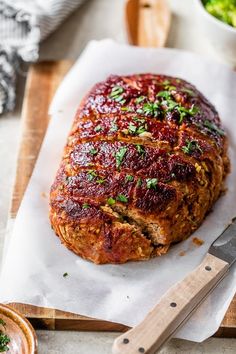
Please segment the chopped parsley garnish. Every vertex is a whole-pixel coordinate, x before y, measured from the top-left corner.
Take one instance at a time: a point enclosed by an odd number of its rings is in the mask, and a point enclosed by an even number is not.
[[[118,127],[116,123],[116,119],[112,121],[111,124],[110,132],[116,132],[118,129]]]
[[[146,179],[146,184],[148,189],[156,189],[157,183],[158,183],[158,179],[156,178],[148,178],[150,179]]]
[[[122,163],[124,157],[126,153],[127,149],[126,147],[122,147],[118,150],[120,151],[117,151],[115,155],[116,161],[116,167],[119,169]]]
[[[146,97],[144,96],[139,96],[139,97],[135,99],[135,103],[139,104],[140,103],[145,100]]]
[[[158,97],[162,97],[166,99],[167,100],[169,100],[171,97],[171,93],[168,91],[159,91],[156,96]]]
[[[194,91],[191,90],[187,88],[182,88],[181,91],[190,95],[191,96],[195,96],[195,95]]]
[[[164,80],[162,83],[163,87],[164,85],[165,90],[170,90],[168,91],[172,90],[176,90],[176,87],[170,84],[172,83],[168,80]]]
[[[133,181],[134,179],[135,178],[131,175],[126,175],[125,180],[128,181]]]
[[[126,103],[126,99],[125,98],[124,100],[122,95],[118,97],[118,99],[117,97],[115,101],[118,102],[122,105]]]
[[[101,125],[97,125],[94,129],[95,132],[99,132],[99,131],[103,130],[103,129]]]
[[[4,352],[9,351],[9,349],[8,345],[10,342],[10,337],[6,334],[1,331],[0,332],[0,352]]]
[[[88,180],[91,181],[96,177],[97,177],[97,173],[93,170],[88,170],[87,173],[88,174],[87,177]]]
[[[165,87],[165,90],[173,91],[171,90],[175,91],[176,90],[176,86],[170,85],[165,85],[164,89]]]
[[[103,178],[101,178],[97,180],[96,183],[101,184],[105,183],[106,180]]]
[[[108,205],[112,205],[116,203],[115,199],[114,199],[111,197],[110,196],[107,200]]]
[[[210,120],[205,120],[204,122],[204,126],[208,128],[209,130],[214,132],[222,136],[226,135],[225,134],[225,132],[221,129],[216,126],[216,124],[213,124],[215,123],[208,121]]]
[[[170,85],[170,81],[166,79],[167,80],[165,80],[161,83],[163,86]]]
[[[199,151],[201,153],[203,152],[197,141],[193,140],[189,141],[190,140],[186,140],[186,145],[182,147],[182,151],[187,154],[190,154],[196,151]]]
[[[4,330],[0,330],[0,352],[4,352],[9,351],[9,349],[8,345],[10,342],[10,337],[6,334],[2,331]],[[0,319],[0,324],[5,330],[6,325],[5,321],[2,319]]]
[[[68,273],[66,271],[63,275],[63,277],[67,277],[68,275]]]
[[[114,86],[112,89],[110,96],[111,97],[113,98],[120,95],[122,92],[123,94],[124,89],[120,86]]]
[[[124,195],[123,194],[119,194],[117,197],[117,201],[118,201],[126,203],[128,202],[128,198]]]
[[[139,128],[136,130],[136,132],[138,135],[141,134],[145,132],[147,132],[146,125],[144,126],[137,127]]]
[[[89,153],[93,155],[96,155],[98,152],[98,150],[93,148],[91,149],[90,149]]]
[[[87,209],[91,207],[90,206],[88,203],[84,203],[82,206],[83,209]]]
[[[143,146],[139,144],[136,144],[135,146],[139,154],[142,156],[145,154],[145,150]]]
[[[122,104],[123,105],[126,101],[123,96],[124,90],[121,86],[114,86],[112,89],[110,96],[111,99]]]
[[[142,184],[142,179],[140,178],[138,178],[137,183],[137,187],[140,187]]]
[[[145,114],[147,116],[152,116],[157,117],[159,115],[160,111],[159,103],[157,102],[146,102],[148,103],[144,103],[144,105],[140,108],[137,111],[137,113]]]
[[[196,114],[198,112],[198,108],[193,105],[192,105],[190,109],[187,109],[183,107],[180,105],[179,104],[176,108],[180,115],[179,123],[181,124],[183,121],[183,120],[187,114],[191,115],[192,116]]]
[[[180,118],[179,119],[179,123],[180,125],[183,121],[186,115],[191,115],[191,116],[195,115],[198,111],[198,109],[196,106],[192,105],[190,109],[186,108],[182,106],[171,98],[171,93],[168,91],[160,91],[157,95],[157,97],[162,97],[163,99],[161,103],[161,105],[167,106],[166,111],[171,112],[174,110],[176,110],[179,114]]]
[[[129,133],[132,134],[136,134],[138,135],[143,133],[147,131],[146,123],[145,125],[136,126],[132,123],[129,123],[128,130]],[[144,121],[145,123],[145,120]]]
[[[139,117],[135,117],[132,119],[136,122],[141,123],[145,123],[146,121],[147,120]]]
[[[145,103],[138,109],[137,108],[137,113],[143,114],[146,116],[158,117],[162,114],[163,110],[167,112],[171,112],[175,109],[179,114],[179,124],[182,123],[186,115],[195,115],[198,111],[197,107],[192,104],[191,108],[186,108],[179,103],[175,101],[173,96],[171,92],[172,90],[176,90],[176,86],[170,85],[170,83],[167,79],[163,83],[165,90],[160,91],[156,94],[157,99],[154,103],[149,101]],[[143,126],[142,131],[138,133],[135,133],[139,134],[146,131]]]
[[[137,127],[131,123],[129,123],[128,129],[129,133],[134,134],[135,134],[135,133],[137,129]]]

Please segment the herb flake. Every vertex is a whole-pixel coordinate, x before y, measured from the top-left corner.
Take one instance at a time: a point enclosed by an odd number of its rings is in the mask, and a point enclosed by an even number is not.
[[[123,194],[119,194],[116,199],[118,199],[116,200],[122,202],[127,203],[128,202],[128,198],[124,195]]]
[[[94,129],[95,132],[98,132],[103,130],[102,126],[101,125],[97,125]]]
[[[111,124],[110,132],[116,132],[118,129],[118,127],[116,123],[116,119],[112,121]]]
[[[148,189],[156,189],[158,183],[158,179],[156,178],[150,178],[146,179],[146,185]]]
[[[123,94],[124,89],[120,86],[116,85],[118,86],[114,86],[112,89],[111,94],[110,92],[110,97],[113,98],[121,94],[122,92]]]
[[[116,152],[115,156],[116,160],[116,167],[119,169],[121,165],[125,155],[127,151],[127,148],[126,147],[122,147]]]
[[[138,113],[141,113],[145,114],[146,116],[150,116],[157,117],[159,115],[160,111],[159,103],[157,102],[148,102],[144,104],[140,110],[142,111],[140,112],[137,110]]]
[[[134,134],[136,133],[137,128],[134,124],[130,123],[129,124],[128,129],[129,133]]]
[[[112,90],[110,94],[110,98],[115,101],[118,102],[123,105],[126,101],[126,99],[124,99],[123,95],[124,91],[123,87],[117,85],[112,88]]]
[[[10,343],[10,339],[8,335],[3,333],[2,331],[0,334],[0,352],[4,352],[9,351],[9,349],[8,344]]]
[[[186,140],[186,145],[182,147],[182,151],[187,154],[190,154],[196,151],[199,151],[200,153],[204,153],[203,152],[197,141],[193,140],[189,141],[190,140]]]
[[[98,150],[94,148],[90,149],[89,153],[93,155],[96,155],[98,152]]]
[[[137,183],[137,187],[141,187],[142,183],[142,179],[140,178],[138,178]]]
[[[126,175],[125,179],[128,183],[128,181],[132,182],[134,179],[135,178],[131,175]]]
[[[144,96],[139,96],[139,97],[135,99],[135,103],[139,104],[140,103],[144,101],[146,97]]]
[[[88,203],[84,203],[82,206],[83,209],[87,209],[91,207],[90,206]]]
[[[225,132],[214,124],[215,123],[208,121],[210,120],[205,120],[204,122],[204,126],[208,128],[209,130],[218,134],[221,136],[224,136],[225,134]]]
[[[143,146],[144,145],[136,144],[135,146],[137,150],[138,153],[142,156],[144,156],[145,152],[145,150]]]
[[[101,184],[105,183],[106,180],[103,178],[101,178],[97,180],[96,183]]]
[[[116,202],[114,198],[110,197],[107,199],[107,204],[110,205],[110,206],[115,204]]]
[[[90,182],[91,181],[96,177],[97,177],[97,173],[93,170],[88,170],[87,173],[87,178]]]

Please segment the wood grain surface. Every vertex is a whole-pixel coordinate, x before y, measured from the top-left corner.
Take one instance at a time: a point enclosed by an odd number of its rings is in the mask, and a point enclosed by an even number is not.
[[[185,322],[198,307],[200,303],[204,300],[226,274],[230,265],[226,262],[210,254],[207,254],[200,265],[186,276],[183,280],[173,285],[161,298],[154,308],[149,312],[141,323],[115,339],[112,350],[112,354],[137,354],[139,351],[147,354],[155,354],[174,334]]]
[[[165,45],[168,35],[170,27],[171,18],[171,14],[167,0],[126,0],[125,13],[125,22],[128,40],[130,44],[139,46],[144,47],[162,47]]]

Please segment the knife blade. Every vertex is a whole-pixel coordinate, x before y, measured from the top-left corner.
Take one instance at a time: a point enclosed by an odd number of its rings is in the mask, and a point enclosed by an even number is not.
[[[212,244],[207,252],[227,262],[231,266],[236,260],[236,216],[232,221],[232,222],[223,232]]]
[[[176,284],[167,291],[160,300],[158,304],[151,310],[142,322],[117,338],[114,342],[112,350],[112,354],[136,354],[140,353],[153,354],[162,347],[162,345],[172,337],[176,330],[180,328],[202,302],[218,284],[223,278],[236,260],[236,216],[230,224],[212,244],[201,264],[181,281]]]

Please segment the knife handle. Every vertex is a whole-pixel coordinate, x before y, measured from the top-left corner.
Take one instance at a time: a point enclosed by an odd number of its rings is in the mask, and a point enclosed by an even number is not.
[[[192,313],[200,303],[218,283],[226,273],[229,267],[228,263],[208,253],[202,263],[192,272],[186,276],[183,280],[172,287],[165,293],[158,304],[151,310],[143,321],[135,327],[118,337],[114,342],[112,350],[112,354],[138,354],[142,353],[149,354],[154,354],[174,333]],[[143,296],[145,302],[145,293]]]

